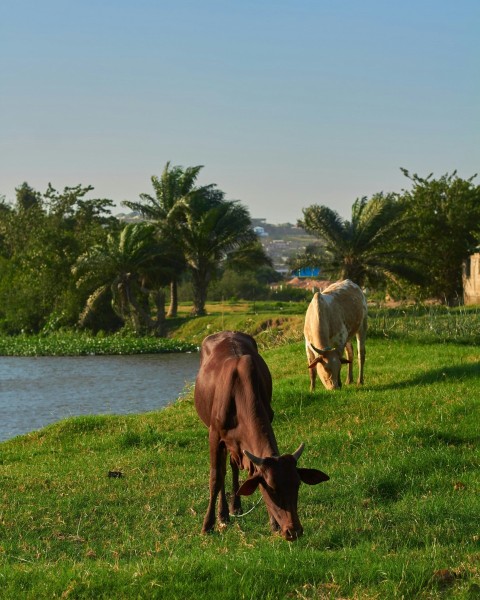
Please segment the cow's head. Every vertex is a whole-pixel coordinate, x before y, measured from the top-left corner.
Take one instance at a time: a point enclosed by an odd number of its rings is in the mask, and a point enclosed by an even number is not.
[[[274,456],[263,458],[258,457],[244,449],[244,453],[255,466],[255,471],[242,485],[237,493],[241,495],[251,495],[259,485],[268,510],[273,528],[280,530],[284,538],[288,541],[293,541],[302,535],[303,531],[297,512],[298,492],[301,481],[310,485],[314,485],[329,479],[328,475],[316,469],[297,468],[297,462],[305,446],[302,444],[293,455]]]
[[[310,343],[310,347],[316,356],[308,366],[309,369],[317,369],[317,372],[322,382],[327,389],[331,390],[341,388],[340,368],[342,364],[350,363],[350,361],[342,357],[340,352],[335,348],[327,348],[321,349],[317,348]]]

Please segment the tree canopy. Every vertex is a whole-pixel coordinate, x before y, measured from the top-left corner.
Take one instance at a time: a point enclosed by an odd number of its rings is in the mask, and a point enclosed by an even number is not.
[[[369,285],[374,287],[389,280],[394,281],[400,277],[419,282],[420,277],[414,256],[405,250],[406,243],[411,237],[410,224],[401,202],[392,194],[386,195],[379,193],[368,199],[364,197],[353,202],[351,220],[342,219],[337,212],[326,206],[313,205],[303,210],[304,218],[297,224],[320,239],[320,245],[309,248],[301,259],[304,264],[320,266],[324,275],[334,279],[350,279],[361,286]]]
[[[228,255],[241,249],[251,248],[257,238],[251,226],[251,220],[247,209],[238,202],[225,200],[223,192],[212,186],[196,189],[185,198],[181,211],[178,228],[182,249],[191,275],[194,295],[192,314],[201,315],[205,314],[205,306],[208,286],[215,276],[220,263],[227,259]],[[264,252],[259,252],[257,247],[256,262],[258,266],[269,262]]]
[[[410,173],[405,169],[401,170],[412,183],[412,188],[402,193],[402,204],[409,219],[412,235],[411,240],[408,245],[408,251],[415,254],[424,266],[423,294],[437,298],[448,304],[457,304],[462,301],[463,294],[462,273],[462,262],[479,247],[480,239],[480,186],[474,184],[475,175],[467,179],[459,178],[455,170],[452,174],[445,174],[437,179],[431,174],[425,177]]]
[[[178,302],[177,284],[180,277],[186,266],[178,234],[178,229],[181,205],[184,200],[196,187],[197,178],[203,166],[199,165],[191,167],[174,166],[168,161],[165,166],[160,177],[153,175],[151,179],[154,195],[144,193],[140,194],[140,201],[124,201],[123,205],[139,213],[146,219],[156,224],[159,235],[168,240],[173,251],[173,255],[177,257],[176,267],[172,272],[170,284],[170,304],[168,316],[173,317],[177,316]]]
[[[105,243],[95,245],[77,259],[72,271],[77,279],[77,286],[91,290],[84,309],[80,317],[80,324],[84,323],[95,309],[97,304],[108,291],[111,295],[113,308],[122,321],[129,324],[136,333],[154,332],[163,334],[164,306],[162,287],[167,284],[171,277],[171,267],[168,261],[168,247],[156,238],[154,225],[143,222],[125,225],[121,232],[114,232],[108,235]],[[156,320],[153,319],[149,304],[152,298],[157,309]]]

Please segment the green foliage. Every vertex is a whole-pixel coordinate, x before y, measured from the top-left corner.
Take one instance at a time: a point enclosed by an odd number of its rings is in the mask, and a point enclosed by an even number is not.
[[[112,304],[117,314],[125,324],[129,324],[136,333],[151,332],[163,333],[164,317],[164,308],[157,303],[157,319],[153,321],[148,304],[151,296],[155,299],[163,298],[162,287],[169,282],[173,268],[168,259],[169,255],[168,242],[157,239],[154,225],[146,222],[126,224],[121,231],[109,234],[104,244],[97,244],[79,257],[73,269],[79,288],[89,289],[89,296],[80,319],[80,325],[84,325],[86,320],[95,312],[97,303],[110,291]]]
[[[399,339],[426,345],[451,343],[472,345],[480,343],[480,308],[475,306],[453,308],[437,305],[416,304],[391,308],[383,306],[369,306],[367,339],[380,339],[394,342]],[[281,302],[256,301],[246,306],[231,306],[223,302],[209,305],[209,315],[201,318],[188,318],[175,320],[173,331],[176,337],[200,343],[205,335],[227,329],[244,331],[254,335],[262,348],[270,348],[290,342],[303,340],[303,326],[308,300],[301,302]]]
[[[177,283],[186,265],[189,270],[189,282],[192,287],[193,313],[197,315],[204,315],[208,289],[211,282],[216,279],[221,263],[226,262],[235,270],[244,270],[270,263],[252,230],[250,217],[247,210],[237,202],[229,202],[224,199],[224,193],[213,184],[199,187],[195,185],[202,166],[184,168],[180,166],[172,166],[167,162],[160,178],[151,177],[155,195],[141,194],[141,202],[124,202],[124,204],[154,222],[161,236],[167,239],[177,259],[177,265],[171,279],[171,303],[168,316],[177,316]]]
[[[252,257],[252,246],[256,240],[256,236],[251,227],[251,220],[247,209],[238,202],[224,200],[224,193],[212,186],[193,190],[185,200],[179,220],[178,229],[185,258],[190,272],[193,289],[193,306],[192,313],[199,316],[205,314],[205,306],[209,284],[215,277],[221,263],[229,253],[236,252],[243,248],[249,248],[250,264]],[[268,262],[263,254],[263,263]],[[259,253],[257,248],[257,262]]]
[[[266,294],[266,287],[257,281],[253,272],[245,273],[238,273],[228,268],[219,280],[212,283],[209,290],[208,298],[213,301],[237,297],[247,300],[251,300],[264,297]]]
[[[304,219],[298,222],[299,226],[320,239],[322,245],[308,249],[304,257],[296,260],[308,266],[316,265],[321,267],[324,275],[333,279],[350,279],[362,287],[366,285],[375,287],[390,280],[394,281],[399,277],[418,282],[421,280],[415,254],[406,252],[406,243],[411,237],[410,224],[403,207],[394,194],[385,195],[381,193],[374,195],[369,201],[367,198],[357,199],[353,205],[351,221],[342,219],[335,211],[325,206],[314,205],[303,210]]]
[[[196,188],[195,183],[203,166],[188,167],[172,166],[167,162],[160,177],[152,176],[151,181],[154,191],[154,196],[147,194],[140,194],[140,202],[125,201],[123,204],[133,210],[138,212],[144,217],[155,224],[158,229],[159,236],[166,239],[171,251],[170,259],[174,265],[170,283],[171,291],[170,307],[167,315],[174,318],[177,314],[178,299],[177,294],[177,287],[178,281],[185,269],[186,265],[181,244],[178,233],[179,213],[184,199]]]
[[[449,308],[445,306],[417,304],[416,305],[393,308],[370,308],[368,320],[368,337],[377,337],[395,340],[399,338],[413,340],[426,344],[434,344],[454,342],[461,344],[480,344],[480,308],[475,306]]]
[[[335,394],[322,389],[310,394],[303,343],[284,345],[263,353],[274,377],[274,427],[281,451],[290,452],[302,441],[307,445],[300,464],[322,469],[332,477],[328,483],[300,487],[299,514],[306,533],[292,545],[270,532],[264,505],[209,536],[199,534],[208,499],[208,432],[195,413],[191,394],[163,411],[134,416],[101,416],[70,419],[0,445],[1,529],[0,573],[4,598],[202,598],[217,594],[221,599],[418,598],[475,598],[480,587],[477,517],[479,513],[478,427],[480,388],[478,345],[443,343],[433,347],[400,337],[394,342],[376,337],[368,342],[366,383],[363,387],[347,386]],[[243,499],[245,510],[257,501],[258,492],[250,499]]]
[[[151,222],[148,226],[129,226],[121,233],[122,224],[110,214],[113,203],[107,199],[87,199],[93,187],[77,185],[58,191],[50,184],[43,195],[24,183],[16,189],[16,200],[12,205],[0,197],[0,332],[8,334],[48,332],[81,324],[93,331],[115,330],[124,325],[138,332],[165,333],[165,287],[170,284],[170,317],[177,315],[178,296],[193,303],[192,314],[204,316],[207,299],[244,298],[253,301],[262,299],[299,300],[306,297],[306,293],[287,289],[272,291],[267,287],[274,279],[270,262],[253,232],[248,211],[240,203],[227,201],[223,192],[214,185],[196,186],[201,166],[184,168],[167,163],[160,177],[152,176],[153,195],[140,194],[140,202],[124,202]],[[478,246],[480,238],[480,187],[453,174],[434,179],[432,175],[422,178],[403,169],[404,174],[412,181],[412,189],[401,194],[376,194],[353,203],[351,220],[344,220],[328,207],[315,205],[304,209],[304,219],[298,224],[319,238],[317,246],[309,248],[296,264],[320,264],[324,275],[334,279],[347,277],[377,293],[387,292],[398,299],[434,297],[449,305],[462,303],[462,263]],[[129,243],[134,237],[143,248],[140,253]],[[180,293],[176,285],[184,280]],[[81,279],[77,286],[74,273]]]
[[[83,197],[91,191],[91,187],[66,188],[62,193],[56,191],[51,185],[43,196],[25,183],[17,190],[17,204],[0,211],[0,235],[1,243],[0,254],[4,257],[0,262],[0,329],[9,333],[17,333],[22,331],[37,332],[54,321],[50,315],[55,315],[55,319],[61,326],[74,324],[81,309],[83,299],[75,287],[71,274],[71,268],[77,257],[89,247],[105,239],[108,227],[114,226],[115,221],[108,217],[111,201],[105,200],[87,200]]]
[[[0,356],[68,356],[91,355],[136,354],[196,351],[198,346],[193,343],[171,338],[170,339],[144,336],[140,337],[130,334],[120,333],[113,335],[99,335],[94,336],[87,333],[71,332],[55,332],[48,335],[36,335],[0,336]]]
[[[473,182],[474,176],[466,180],[459,178],[456,173],[446,174],[437,179],[433,178],[432,174],[425,178],[420,177],[416,174],[411,175],[405,168],[401,171],[412,181],[412,189],[404,192],[402,200],[406,208],[406,212],[411,218],[411,225],[414,236],[408,247],[416,253],[425,266],[425,279],[421,291],[424,297],[434,297],[450,305],[460,304],[463,298],[462,277],[462,263],[478,247],[480,240],[480,186],[475,186]]]

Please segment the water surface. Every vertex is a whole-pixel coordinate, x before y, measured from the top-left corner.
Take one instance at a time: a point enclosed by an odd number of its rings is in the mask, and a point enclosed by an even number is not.
[[[159,409],[174,401],[194,382],[199,367],[199,353],[182,354],[158,354],[125,356],[45,357],[0,357],[0,441],[35,430],[67,417],[90,414],[118,414],[139,413]]]

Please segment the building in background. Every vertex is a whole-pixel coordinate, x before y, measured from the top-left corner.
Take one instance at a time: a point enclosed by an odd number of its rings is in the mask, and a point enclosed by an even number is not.
[[[463,283],[464,303],[465,305],[480,304],[480,252],[472,255],[464,262],[463,269]]]

